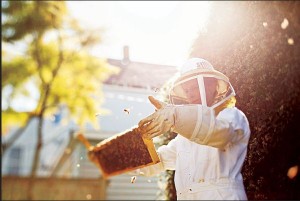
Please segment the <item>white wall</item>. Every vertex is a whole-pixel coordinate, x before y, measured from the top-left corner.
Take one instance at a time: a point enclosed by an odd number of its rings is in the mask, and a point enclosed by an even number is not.
[[[109,110],[111,113],[108,115],[103,116],[98,114],[98,119],[100,123],[101,130],[109,131],[113,131],[117,133],[129,129],[134,126],[136,126],[141,119],[149,115],[155,111],[154,107],[149,101],[147,97],[150,95],[156,95],[152,91],[144,89],[135,89],[127,87],[122,87],[105,85],[103,88],[104,92],[104,96],[105,98],[102,107]],[[123,110],[125,109],[129,109],[129,114]]]
[[[44,123],[43,132],[43,148],[41,152],[41,159],[40,163],[41,167],[42,167],[38,173],[39,176],[45,176],[49,174],[49,172],[56,160],[58,160],[68,142],[69,134],[69,126],[61,124],[55,124],[50,120],[46,119]],[[29,126],[25,129],[23,134],[16,140],[12,147],[10,147],[2,157],[2,175],[9,175],[10,163],[12,149],[20,148],[21,150],[19,161],[13,164],[19,167],[19,175],[25,176],[29,175],[31,170],[33,157],[37,142],[37,131],[38,121],[35,117],[30,123]]]

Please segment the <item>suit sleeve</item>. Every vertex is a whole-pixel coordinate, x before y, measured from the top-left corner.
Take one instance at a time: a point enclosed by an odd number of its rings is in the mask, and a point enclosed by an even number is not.
[[[222,111],[216,117],[212,108],[206,107],[199,105],[191,105],[187,106],[177,107],[175,111],[175,124],[174,131],[180,134],[190,140],[197,143],[205,145],[212,146],[218,148],[224,148],[227,144],[232,143],[236,143],[244,138],[247,138],[250,132],[248,122],[244,114],[236,108],[227,108]]]

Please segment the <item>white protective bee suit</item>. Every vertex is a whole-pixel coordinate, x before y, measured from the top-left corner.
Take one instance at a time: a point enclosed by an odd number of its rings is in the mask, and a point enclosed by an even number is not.
[[[157,111],[139,122],[139,126],[145,135],[152,138],[168,131],[173,131],[178,133],[177,137],[169,142],[169,143],[158,148],[157,152],[160,158],[160,163],[154,165],[142,168],[138,170],[148,177],[159,173],[165,170],[175,170],[175,184],[178,200],[247,200],[241,173],[241,169],[246,155],[248,142],[250,135],[249,123],[245,115],[238,108],[234,107],[224,109],[216,115],[214,109],[235,95],[235,93],[227,77],[223,74],[215,70],[210,63],[205,60],[198,58],[194,58],[187,61],[182,67],[183,71],[178,79],[175,81],[170,93],[170,102],[173,103],[168,105],[150,97],[149,100],[157,107]],[[188,95],[188,90],[193,93]]]

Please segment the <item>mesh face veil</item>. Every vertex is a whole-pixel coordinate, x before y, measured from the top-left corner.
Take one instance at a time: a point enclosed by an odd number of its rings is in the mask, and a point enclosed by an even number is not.
[[[218,71],[214,70],[213,66],[207,61],[203,59],[197,58],[192,58],[187,61],[181,68],[181,74],[179,78],[175,81],[171,89],[170,94],[170,99],[171,103],[175,105],[190,104],[199,104],[210,107],[214,108],[220,105],[227,100],[233,96],[236,96],[233,88],[229,81],[228,77]]]

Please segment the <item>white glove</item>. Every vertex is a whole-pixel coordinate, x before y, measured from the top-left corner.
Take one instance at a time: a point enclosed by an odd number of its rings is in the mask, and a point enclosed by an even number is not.
[[[175,120],[175,107],[171,105],[167,105],[167,104],[158,100],[151,96],[148,97],[150,101],[157,109],[157,111],[145,118],[140,121],[138,125],[141,133],[144,137],[149,138],[153,138],[160,135],[172,130],[174,128]]]

